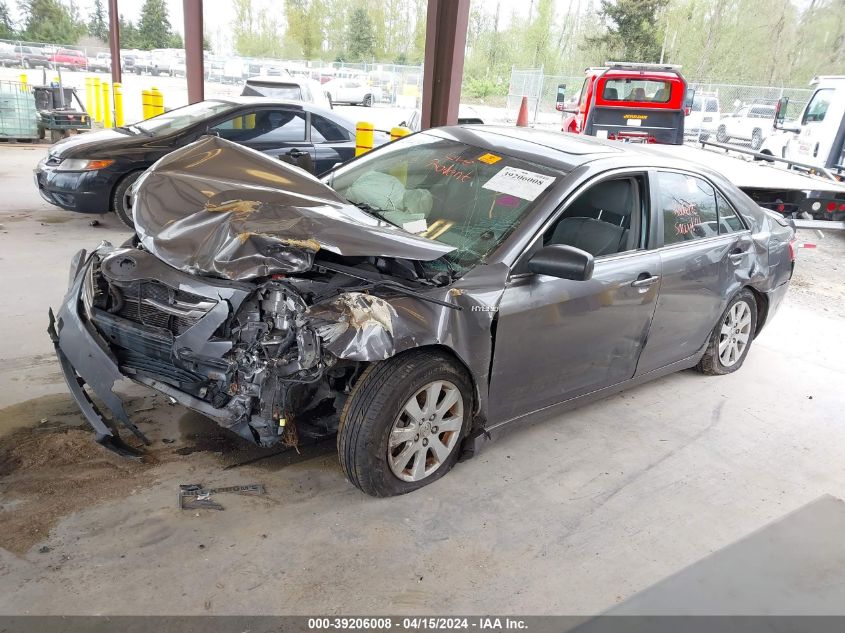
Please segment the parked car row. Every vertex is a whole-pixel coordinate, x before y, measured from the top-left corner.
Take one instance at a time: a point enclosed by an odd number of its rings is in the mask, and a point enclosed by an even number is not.
[[[721,143],[737,142],[749,145],[755,151],[760,149],[765,139],[772,133],[775,113],[775,105],[765,103],[754,103],[742,106],[734,112],[722,115],[720,111],[719,99],[716,95],[704,93],[694,95],[692,106],[685,120],[685,137],[704,141],[713,139]]]
[[[19,67],[25,69],[42,67],[47,68],[67,68],[73,70],[79,70],[87,68],[88,60],[81,51],[75,49],[61,48],[51,51],[39,47],[26,45],[10,45],[0,43],[0,65],[7,67]]]

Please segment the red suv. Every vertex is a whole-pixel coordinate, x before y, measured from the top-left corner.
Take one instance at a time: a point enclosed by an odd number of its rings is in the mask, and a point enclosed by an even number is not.
[[[50,55],[49,60],[54,68],[62,67],[66,67],[72,70],[81,70],[87,68],[87,59],[81,51],[70,49],[58,49],[54,55]]]

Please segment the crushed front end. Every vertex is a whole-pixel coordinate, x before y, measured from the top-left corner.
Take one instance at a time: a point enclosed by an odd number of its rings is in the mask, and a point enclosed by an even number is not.
[[[318,325],[322,321],[305,317],[309,307],[302,295],[312,298],[327,281],[270,279],[257,284],[194,276],[171,268],[146,251],[136,248],[115,248],[104,244],[79,264],[69,294],[50,327],[68,383],[102,444],[126,450],[113,426],[101,416],[82,389],[82,381],[110,408],[115,418],[143,440],[143,435],[129,420],[112,388],[123,376],[149,386],[218,422],[222,426],[265,447],[279,443],[296,444],[300,435],[317,437],[335,433],[338,415],[348,384],[358,370],[359,363],[342,361],[321,350],[321,340],[310,321]],[[287,424],[296,410],[296,424]]]

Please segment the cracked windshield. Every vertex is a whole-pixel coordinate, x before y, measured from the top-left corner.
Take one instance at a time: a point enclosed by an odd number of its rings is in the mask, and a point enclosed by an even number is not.
[[[519,224],[538,200],[562,173],[541,165],[462,143],[424,134],[418,134],[396,142],[379,152],[366,156],[337,170],[330,181],[331,186],[353,204],[378,217],[409,232],[453,246],[457,249],[446,256],[449,262],[465,269],[483,261]]]

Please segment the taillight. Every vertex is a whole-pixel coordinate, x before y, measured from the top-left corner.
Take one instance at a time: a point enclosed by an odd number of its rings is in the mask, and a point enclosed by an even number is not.
[[[788,246],[789,260],[794,263],[796,261],[795,240],[793,239],[789,241]]]
[[[831,201],[827,205],[826,209],[828,213],[835,211],[837,206],[835,202]]]

